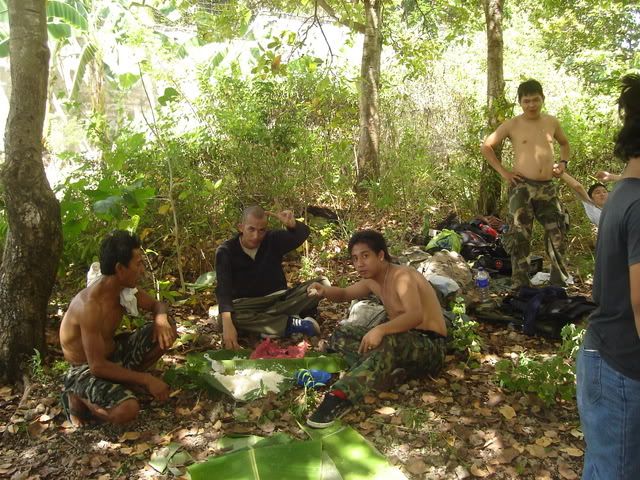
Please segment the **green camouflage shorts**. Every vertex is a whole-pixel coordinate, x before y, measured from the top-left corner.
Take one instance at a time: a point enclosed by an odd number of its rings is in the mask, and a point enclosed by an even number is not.
[[[73,366],[68,370],[65,378],[63,395],[72,393],[97,405],[108,409],[118,405],[128,399],[136,397],[133,392],[123,385],[91,375],[88,364]],[[114,353],[110,356],[109,360],[131,370],[138,370],[147,354],[158,345],[153,339],[154,324],[149,322],[132,332],[127,332],[116,335],[114,340],[116,345]]]

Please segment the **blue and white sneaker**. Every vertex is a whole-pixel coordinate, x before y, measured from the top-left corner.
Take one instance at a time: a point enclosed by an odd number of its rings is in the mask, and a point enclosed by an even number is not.
[[[293,334],[303,334],[309,336],[315,336],[320,334],[320,328],[316,320],[311,317],[302,318],[295,316],[290,316],[287,327],[285,332],[285,336],[290,336]]]

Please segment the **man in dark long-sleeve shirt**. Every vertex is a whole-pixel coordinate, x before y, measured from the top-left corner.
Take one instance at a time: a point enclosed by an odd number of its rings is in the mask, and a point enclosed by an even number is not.
[[[308,226],[296,221],[291,211],[285,211],[275,214],[264,211],[261,207],[253,206],[244,210],[241,222],[238,226],[239,234],[219,246],[216,255],[217,286],[216,292],[223,329],[223,339],[226,348],[238,349],[238,331],[254,332],[277,336],[286,336],[292,333],[302,333],[313,335],[319,333],[318,325],[312,317],[300,318],[300,313],[315,309],[319,299],[307,297],[306,290],[311,281],[288,290],[282,263],[283,255],[297,248],[306,240],[310,232]],[[268,231],[267,226],[267,216],[278,218],[287,229]]]

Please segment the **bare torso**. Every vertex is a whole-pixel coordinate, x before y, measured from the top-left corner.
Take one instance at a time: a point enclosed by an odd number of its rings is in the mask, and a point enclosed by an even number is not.
[[[89,315],[100,317],[101,332],[104,340],[107,358],[111,355],[115,349],[114,336],[115,332],[123,318],[124,309],[119,302],[119,292],[106,287],[104,277],[94,284],[78,293],[72,300],[62,320],[59,333],[61,346],[65,358],[72,366],[87,363],[87,359],[82,342],[81,325],[89,319]]]
[[[388,316],[391,320],[405,312],[395,286],[400,276],[408,275],[418,288],[422,313],[422,321],[416,328],[422,330],[432,331],[447,336],[447,331],[441,307],[436,294],[430,283],[416,270],[406,266],[390,265],[387,278],[381,284],[372,279],[368,280],[370,289],[382,300]]]
[[[553,144],[558,124],[557,120],[549,115],[543,114],[536,119],[527,119],[522,114],[510,120],[509,133],[514,152],[514,162],[513,171],[528,179],[535,180],[549,180],[553,178],[554,155]]]

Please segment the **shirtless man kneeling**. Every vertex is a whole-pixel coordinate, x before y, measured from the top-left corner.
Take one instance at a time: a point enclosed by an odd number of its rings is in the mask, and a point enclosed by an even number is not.
[[[344,414],[373,388],[384,389],[392,384],[395,376],[399,373],[414,377],[437,374],[444,364],[447,331],[441,308],[434,289],[418,271],[410,267],[391,264],[385,240],[378,231],[364,230],[355,233],[350,239],[348,247],[354,266],[362,280],[346,288],[340,288],[314,283],[308,287],[309,295],[340,302],[363,298],[372,293],[379,297],[384,305],[389,320],[369,330],[356,326],[341,326],[329,339],[329,350],[342,353],[350,366],[349,371],[332,388],[318,408],[307,420],[308,425],[315,428],[326,428]]]
[[[160,402],[168,400],[169,388],[165,382],[144,371],[155,363],[173,343],[176,337],[176,327],[168,321],[166,305],[153,299],[142,290],[135,292],[138,307],[153,312],[155,319],[134,331],[115,335],[125,312],[120,302],[121,291],[127,288],[134,289],[144,271],[143,258],[139,239],[126,231],[115,231],[103,240],[100,252],[101,277],[74,297],[61,323],[59,335],[64,357],[71,365],[64,382],[63,402],[69,418],[74,425],[81,425],[92,419],[118,424],[126,423],[135,419],[140,409],[139,402],[130,388],[143,388]]]
[[[565,235],[564,218],[557,194],[557,188],[552,179],[561,175],[566,169],[570,152],[569,143],[557,119],[541,112],[545,97],[540,83],[535,80],[529,80],[520,84],[518,88],[518,97],[523,113],[506,121],[487,137],[481,147],[481,152],[490,164],[510,186],[508,213],[508,231],[503,237],[504,247],[511,256],[512,266],[512,281],[514,287],[529,286],[529,260],[531,236],[534,216],[545,229],[545,248],[551,262],[550,284],[565,286],[568,275],[562,258],[565,248]],[[495,150],[507,136],[511,141],[514,153],[514,165],[512,171],[507,170],[495,154]],[[560,162],[554,162],[553,139],[560,145]]]

